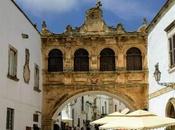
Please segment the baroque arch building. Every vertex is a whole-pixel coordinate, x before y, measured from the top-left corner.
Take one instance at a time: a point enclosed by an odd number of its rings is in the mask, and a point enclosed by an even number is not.
[[[129,104],[134,109],[144,109],[148,107],[148,83],[147,78],[148,74],[147,63],[147,34],[145,31],[145,26],[142,26],[139,30],[132,32],[127,32],[121,24],[119,24],[115,27],[111,27],[107,26],[103,19],[103,13],[99,4],[89,10],[87,10],[84,23],[79,27],[73,28],[69,25],[67,26],[66,31],[61,34],[54,34],[48,30],[45,22],[43,22],[42,29],[42,47],[43,69],[43,108],[42,112],[43,116],[42,123],[43,130],[52,130],[52,119],[55,113],[58,109],[61,106],[72,97],[79,94],[91,91],[106,92],[118,96]]]

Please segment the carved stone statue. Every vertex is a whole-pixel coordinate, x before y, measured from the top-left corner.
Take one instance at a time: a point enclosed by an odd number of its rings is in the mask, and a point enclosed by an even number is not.
[[[96,7],[98,8],[102,6],[102,4],[100,0],[97,0]]]
[[[125,30],[122,24],[120,23],[119,23],[116,28],[116,32],[119,34],[124,34],[125,32]]]
[[[69,32],[67,33],[72,32],[72,30],[73,30],[71,25],[67,25],[66,30],[66,32]]]
[[[44,35],[50,35],[51,34],[47,28],[47,26],[46,21],[43,21],[42,25],[41,34]]]
[[[80,32],[91,32],[95,33],[104,32],[108,32],[109,29],[108,28],[103,19],[103,13],[100,7],[102,6],[101,2],[99,1],[97,1],[96,6],[87,10],[86,14],[86,18],[84,23],[80,28]]]

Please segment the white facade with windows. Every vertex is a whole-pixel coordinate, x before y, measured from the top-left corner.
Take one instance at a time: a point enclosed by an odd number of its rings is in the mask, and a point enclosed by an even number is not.
[[[175,118],[175,89],[171,88],[175,86],[173,85],[174,86],[159,85],[156,81],[154,75],[155,70],[155,66],[158,62],[159,64],[159,69],[161,73],[161,76],[160,83],[175,82],[175,1],[173,0],[168,0],[156,16],[148,27],[148,57],[149,79],[149,110],[154,112],[161,116],[167,116]],[[170,129],[173,130],[173,128]]]
[[[0,0],[0,60],[1,58],[0,67],[0,126],[0,130],[28,130],[32,129],[34,125],[40,127],[41,123],[41,94],[40,90],[42,89],[41,84],[42,84],[41,71],[42,68],[41,63],[41,44],[40,35],[30,22],[15,4],[12,0]],[[37,118],[36,114],[38,114],[38,122]]]
[[[120,112],[126,108],[127,108],[125,104],[118,100],[112,97],[110,97],[106,95],[85,95],[78,98],[66,105],[60,114],[60,115],[58,118],[57,122],[54,123],[59,124],[60,127],[61,125],[61,121],[65,123],[65,125],[72,127],[81,128],[87,129],[85,128],[87,127],[94,127],[89,125],[90,122],[103,117],[107,115],[116,111],[120,111]]]

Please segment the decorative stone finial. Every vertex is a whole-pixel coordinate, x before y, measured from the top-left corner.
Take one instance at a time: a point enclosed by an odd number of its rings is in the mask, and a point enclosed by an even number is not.
[[[125,30],[122,24],[120,23],[119,23],[116,28],[117,33],[121,34],[125,33]]]
[[[42,27],[41,34],[44,35],[50,35],[51,34],[47,28],[46,21],[43,21],[42,23]]]
[[[96,7],[99,8],[103,5],[102,4],[100,0],[97,0]]]
[[[73,30],[71,25],[67,25],[66,30],[66,32],[72,32],[72,30]]]
[[[47,28],[46,21],[43,21],[42,24],[42,28]]]
[[[146,17],[144,17],[143,20],[142,24],[138,29],[137,31],[139,32],[146,33],[146,29],[148,24]]]
[[[86,16],[84,24],[80,27],[80,32],[92,32],[93,34],[95,33],[108,32],[109,30],[108,26],[105,23],[103,19],[103,12],[101,8],[99,7],[103,5],[101,4],[100,0],[97,0],[96,6],[87,10],[86,12]]]
[[[148,23],[146,17],[144,17],[143,20],[143,24],[147,25]]]

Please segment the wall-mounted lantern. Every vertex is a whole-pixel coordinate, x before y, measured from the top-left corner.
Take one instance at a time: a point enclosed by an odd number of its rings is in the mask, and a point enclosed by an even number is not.
[[[163,82],[161,83],[160,81],[161,77],[161,73],[159,69],[159,64],[158,62],[155,66],[154,77],[158,84],[162,86],[171,87],[173,88],[175,86],[175,82]]]

